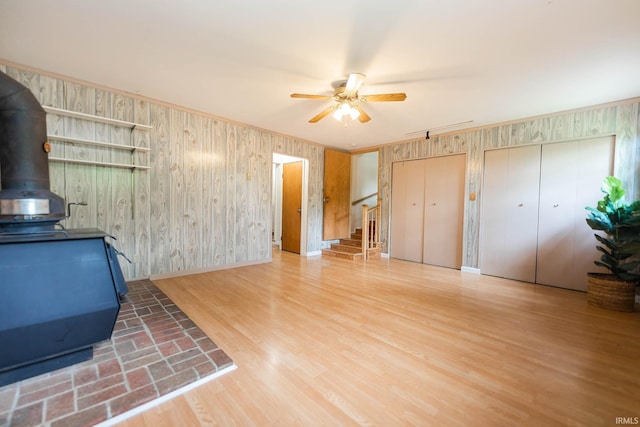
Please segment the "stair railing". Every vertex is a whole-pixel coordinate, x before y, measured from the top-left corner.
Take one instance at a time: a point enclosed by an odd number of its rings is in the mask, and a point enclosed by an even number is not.
[[[367,204],[362,205],[362,259],[367,261],[368,255],[368,250],[375,248],[379,240],[379,228],[377,224],[380,217],[380,200],[379,198],[376,206],[369,208]]]

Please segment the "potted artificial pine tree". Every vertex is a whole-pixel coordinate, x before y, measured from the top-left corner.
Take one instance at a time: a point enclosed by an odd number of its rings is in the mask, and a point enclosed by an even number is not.
[[[596,247],[602,254],[599,260],[594,261],[596,265],[606,268],[610,273],[588,273],[588,304],[611,310],[630,312],[634,311],[635,295],[636,288],[640,283],[640,200],[628,204],[625,200],[625,191],[621,181],[611,175],[604,179],[601,189],[605,195],[603,199],[599,201],[596,208],[587,207],[588,213],[586,221],[592,229],[604,233],[594,235],[599,243]]]

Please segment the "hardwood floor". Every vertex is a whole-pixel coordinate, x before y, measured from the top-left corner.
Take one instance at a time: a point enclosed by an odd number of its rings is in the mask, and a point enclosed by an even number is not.
[[[566,425],[616,425],[616,417],[640,417],[640,313],[614,313],[587,306],[584,293],[557,289],[396,260],[372,260],[366,264],[334,258],[306,258],[284,252],[275,254],[273,263],[157,281],[157,285],[213,339],[235,362],[239,369],[126,421],[121,426],[228,425],[269,426],[364,425],[387,426],[407,425],[464,426],[526,425],[543,426]]]

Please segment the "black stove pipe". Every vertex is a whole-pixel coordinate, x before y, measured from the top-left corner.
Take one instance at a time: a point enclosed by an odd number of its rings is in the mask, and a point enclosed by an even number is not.
[[[0,72],[0,168],[1,176],[0,180],[3,189],[38,190],[44,189],[49,191],[49,172],[47,154],[43,149],[43,144],[47,141],[46,128],[46,113],[30,90],[5,74]]]
[[[52,228],[54,223],[65,217],[64,200],[50,191],[46,121],[46,113],[30,90],[6,74],[0,73],[0,231],[26,230],[33,227],[33,223],[43,223],[45,228]]]

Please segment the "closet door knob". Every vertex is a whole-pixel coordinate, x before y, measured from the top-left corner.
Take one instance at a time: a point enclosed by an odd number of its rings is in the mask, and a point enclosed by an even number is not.
[[[521,203],[517,206],[519,207],[523,207],[524,205],[525,204]]]
[[[554,204],[553,207],[556,208],[560,205],[558,204]]]

